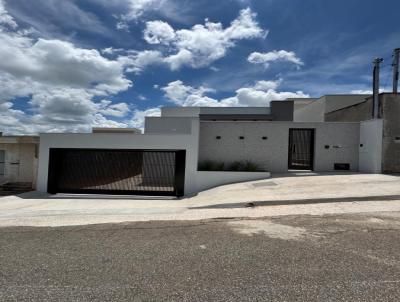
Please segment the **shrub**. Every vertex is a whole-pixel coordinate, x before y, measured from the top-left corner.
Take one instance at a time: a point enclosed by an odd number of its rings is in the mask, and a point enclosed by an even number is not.
[[[260,172],[265,171],[259,167],[256,163],[249,161],[237,161],[230,163],[232,164],[227,165],[223,162],[214,161],[210,160],[206,160],[199,163],[198,168],[199,171],[232,171],[253,172]]]
[[[225,164],[222,162],[214,161],[210,160],[206,160],[199,163],[198,168],[199,171],[223,171],[224,169]]]
[[[249,161],[235,161],[230,165],[228,170],[231,171],[243,171],[252,172],[263,171],[256,163]]]
[[[244,164],[244,169],[245,171],[254,172],[261,171],[264,170],[260,168],[257,164],[250,161],[246,161]]]

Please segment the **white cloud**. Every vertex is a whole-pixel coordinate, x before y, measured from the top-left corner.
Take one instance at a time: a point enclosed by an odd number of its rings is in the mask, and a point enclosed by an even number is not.
[[[14,19],[8,12],[6,9],[4,0],[0,0],[0,24],[6,25],[14,29],[18,27],[18,26]]]
[[[105,58],[96,49],[87,49],[78,47],[71,43],[55,39],[34,39],[29,35],[29,31],[21,30],[4,30],[4,25],[0,24],[0,80],[2,84],[0,88],[0,130],[9,133],[31,133],[45,131],[88,131],[92,125],[116,125],[120,126],[125,124],[110,120],[104,116],[119,117],[124,117],[130,112],[126,103],[94,102],[95,97],[119,93],[131,87],[132,83],[125,75],[128,64],[122,60]],[[13,108],[13,102],[20,97],[28,97],[29,114]]]
[[[181,81],[170,82],[167,86],[161,88],[165,93],[165,97],[170,101],[181,106],[201,106],[216,107],[239,106],[268,106],[272,100],[284,100],[288,98],[304,98],[309,96],[301,91],[293,92],[277,91],[277,89],[281,83],[281,80],[275,81],[258,81],[253,86],[243,87],[237,90],[234,96],[218,100],[204,95],[209,92],[215,92],[213,89],[205,88],[201,86],[197,88],[186,85]]]
[[[87,123],[91,120],[92,114],[96,112],[96,105],[91,101],[92,95],[83,89],[61,88],[63,89],[53,89],[49,91],[40,91],[34,93],[30,102],[38,113],[42,118],[50,123],[61,123],[65,124],[72,123]]]
[[[0,126],[10,126],[17,125],[20,117],[24,115],[24,112],[17,110],[13,109],[13,104],[10,102],[3,102],[5,103],[0,103]]]
[[[166,22],[160,21],[150,21],[146,23],[146,27],[144,31],[144,39],[150,44],[165,44],[167,45],[175,39],[175,32],[173,28]]]
[[[199,101],[203,98],[205,93],[214,92],[214,90],[209,88],[202,87],[196,88],[186,85],[182,81],[178,80],[177,81],[171,82],[166,86],[161,88],[165,93],[165,96],[171,101],[178,105],[185,106],[194,106],[195,100]],[[187,105],[190,103],[192,105]]]
[[[135,110],[133,116],[133,117],[129,124],[131,125],[129,126],[136,128],[143,129],[144,125],[144,121],[146,116],[159,116],[161,115],[161,111],[160,108],[156,107],[157,108],[151,108],[144,110]]]
[[[123,66],[126,66],[126,72],[132,72],[138,74],[144,70],[147,66],[151,65],[162,64],[163,58],[161,52],[154,50],[146,50],[142,51],[130,51],[128,55],[119,56],[118,61],[122,63]]]
[[[175,30],[166,22],[158,20],[146,22],[146,27],[143,32],[145,40],[150,44],[154,45],[159,44],[162,48],[165,54],[159,50],[147,50],[139,51],[131,50],[125,51],[120,49],[108,48],[103,49],[102,53],[108,55],[113,55],[120,54],[118,61],[127,67],[127,72],[141,73],[148,65],[165,64],[172,70],[177,70],[184,66],[188,66],[194,68],[199,68],[208,66],[217,60],[225,56],[228,50],[235,46],[237,40],[259,38],[266,36],[266,31],[261,29],[255,19],[255,15],[249,8],[240,11],[238,18],[231,22],[230,27],[224,28],[221,23],[214,23],[206,20],[205,25],[198,24],[189,29],[183,29]]]
[[[238,40],[247,39],[260,38],[265,37],[267,32],[260,28],[255,18],[257,15],[248,8],[240,11],[239,16],[225,29],[221,23],[216,23],[206,20],[204,25],[198,24],[189,29],[184,29],[174,30],[168,23],[161,21],[155,21],[147,22],[144,32],[144,37],[147,42],[151,44],[161,44],[167,46],[167,50],[172,52],[164,57],[163,62],[168,64],[173,71],[184,66],[189,66],[195,68],[199,68],[204,67],[225,56],[228,50],[234,46]]]
[[[123,72],[125,67],[121,62],[110,60],[102,56],[97,50],[78,48],[71,43],[58,40],[53,40],[39,39],[36,41],[26,36],[19,33],[0,32],[0,69],[2,73],[20,79],[29,78],[32,82],[39,83],[44,85],[67,86],[79,88],[91,88],[104,93],[114,93],[128,89],[131,84],[130,80],[126,79]]]
[[[255,52],[251,53],[248,57],[248,61],[253,64],[262,64],[266,67],[268,67],[271,62],[280,61],[285,61],[290,62],[298,66],[300,66],[304,65],[300,58],[298,58],[296,54],[294,52],[290,51],[281,50],[277,51],[276,50],[269,52],[265,53]]]
[[[254,85],[254,89],[263,91],[267,91],[272,89],[273,90],[277,89],[281,83],[282,80],[273,81],[269,81],[261,80],[255,83],[257,84]]]
[[[142,15],[149,11],[159,10],[167,0],[109,0],[109,2],[114,3],[122,7],[126,11],[118,16],[117,29],[122,30],[129,31],[129,22],[133,21],[137,21]]]
[[[148,18],[153,15],[156,14],[164,18],[180,23],[188,24],[192,22],[192,16],[193,6],[191,1],[163,0],[86,0],[102,6],[113,16],[118,20],[117,28],[128,31],[130,27],[130,23],[136,24],[144,19]]]
[[[373,93],[374,92],[370,89],[360,89],[358,90],[354,90],[350,91],[350,94],[363,94],[372,95]],[[390,91],[390,89],[380,88],[379,91],[379,93],[382,93],[386,91]]]
[[[112,55],[117,53],[125,51],[122,48],[118,48],[108,47],[103,49],[102,48],[101,53],[104,55]]]
[[[305,94],[301,91],[293,92],[281,92],[274,89],[260,90],[255,87],[249,87],[245,88],[241,88],[236,91],[236,97],[238,105],[247,106],[256,106],[254,107],[263,106],[269,106],[270,101],[279,100],[284,100],[288,98],[307,98],[311,96]]]
[[[90,131],[92,127],[96,127],[115,128],[125,128],[129,127],[129,124],[126,122],[119,122],[112,120],[108,119],[101,114],[97,113],[94,116],[92,123],[86,127],[85,131]]]
[[[108,100],[102,100],[98,106],[98,112],[106,116],[123,117],[125,117],[130,111],[129,105],[128,104],[123,102],[114,104],[112,104],[112,102]]]
[[[129,26],[127,22],[125,21],[119,21],[118,23],[117,21],[116,28],[119,30],[129,32]]]
[[[373,94],[373,91],[371,90],[354,90],[350,91],[350,94]]]
[[[123,16],[124,19],[129,21],[134,20],[135,20],[141,16],[147,10],[154,9],[160,6],[162,1],[164,0],[128,0],[129,9],[127,13]]]
[[[177,70],[186,65],[194,67],[193,62],[198,59],[193,57],[194,56],[192,52],[186,49],[180,49],[177,54],[171,55],[169,56],[164,59],[164,62],[168,64],[171,70]],[[197,61],[199,64],[201,59]]]

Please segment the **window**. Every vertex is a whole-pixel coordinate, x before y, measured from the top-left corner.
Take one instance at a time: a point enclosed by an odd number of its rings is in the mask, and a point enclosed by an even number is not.
[[[0,150],[0,176],[5,175],[5,152],[4,150]]]

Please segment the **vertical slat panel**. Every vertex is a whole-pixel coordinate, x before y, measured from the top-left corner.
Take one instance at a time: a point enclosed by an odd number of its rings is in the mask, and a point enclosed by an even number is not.
[[[296,129],[294,128],[289,130],[289,169],[310,170],[313,168],[313,159],[314,137],[314,129]]]
[[[108,193],[119,194],[174,195],[178,191],[177,186],[176,171],[177,165],[176,156],[177,152],[184,152],[186,151],[120,150],[78,149],[50,149],[50,161],[49,172],[56,181],[48,184],[54,194],[55,192],[76,193]],[[179,166],[180,172],[184,174],[185,167]],[[178,186],[182,186],[180,178]],[[183,189],[180,187],[179,192],[181,193]]]

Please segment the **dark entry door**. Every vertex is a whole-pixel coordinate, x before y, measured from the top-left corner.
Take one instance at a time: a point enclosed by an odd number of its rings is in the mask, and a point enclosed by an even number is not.
[[[288,165],[289,169],[304,170],[313,170],[314,152],[314,129],[289,129],[289,161]]]
[[[55,148],[50,150],[48,188],[48,193],[126,194],[149,195],[163,195],[182,196],[184,192],[185,158],[185,150],[119,150],[97,149],[63,149]]]

